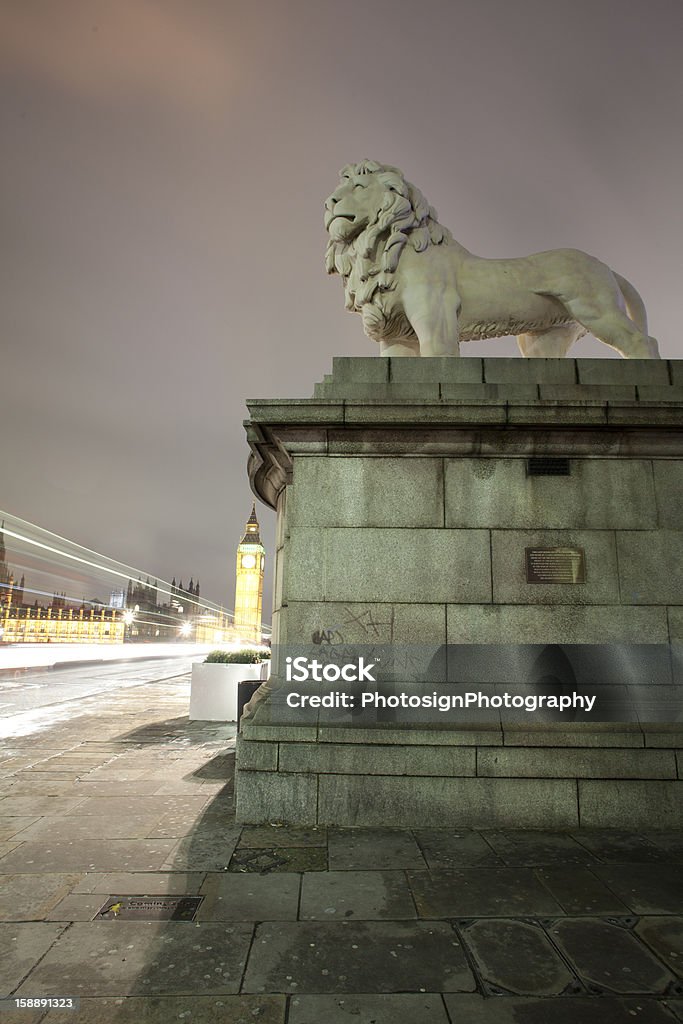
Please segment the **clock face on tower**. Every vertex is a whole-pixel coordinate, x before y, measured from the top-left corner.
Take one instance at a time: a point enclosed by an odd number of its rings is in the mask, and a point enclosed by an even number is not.
[[[245,554],[242,558],[242,567],[244,568],[251,569],[255,567],[256,563],[256,559],[254,555],[249,554]]]

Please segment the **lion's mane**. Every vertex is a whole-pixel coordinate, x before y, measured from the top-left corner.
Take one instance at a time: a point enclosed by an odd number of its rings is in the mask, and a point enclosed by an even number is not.
[[[403,249],[408,243],[418,253],[433,245],[447,245],[453,240],[450,231],[438,223],[436,211],[415,186],[408,182],[397,168],[366,160],[360,163],[346,165],[339,174],[341,179],[374,174],[386,188],[383,203],[374,221],[350,242],[330,240],[326,252],[326,269],[329,274],[338,273],[343,278],[346,309],[361,312],[366,333],[378,339],[391,315],[385,296],[396,287],[395,275]]]

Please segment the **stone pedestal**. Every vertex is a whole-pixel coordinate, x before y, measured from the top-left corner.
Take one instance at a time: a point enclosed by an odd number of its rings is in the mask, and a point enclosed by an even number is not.
[[[250,476],[255,494],[278,511],[274,643],[481,644],[682,643],[683,635],[683,363],[661,361],[437,358],[339,358],[311,399],[249,401]],[[281,821],[345,825],[607,826],[663,827],[681,825],[683,724],[659,723],[557,725],[399,728],[385,722],[370,730],[293,717],[285,724],[266,702],[242,730],[237,755],[237,815],[240,822]],[[582,550],[587,580],[580,585],[528,582],[526,549],[555,547]],[[680,668],[673,657],[669,670],[674,683]]]

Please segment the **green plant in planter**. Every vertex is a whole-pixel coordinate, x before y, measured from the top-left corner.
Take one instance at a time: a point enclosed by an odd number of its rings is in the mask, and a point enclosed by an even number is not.
[[[218,649],[210,652],[205,659],[205,663],[220,664],[257,664],[266,660],[266,652],[252,648],[242,648],[235,651],[228,651]]]

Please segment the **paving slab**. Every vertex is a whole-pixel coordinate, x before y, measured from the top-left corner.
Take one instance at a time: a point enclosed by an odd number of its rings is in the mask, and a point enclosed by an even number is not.
[[[207,923],[200,926],[189,922],[107,921],[74,923],[63,933],[21,986],[19,993],[33,996],[57,993],[84,996],[119,996],[128,995],[237,993],[253,932],[253,925]],[[43,925],[52,929],[58,925]]]
[[[666,851],[649,841],[648,837],[638,833],[630,833],[619,830],[586,830],[574,833],[574,839],[599,860],[608,863],[655,863],[667,861]]]
[[[320,995],[307,995],[295,996],[290,999],[288,1024],[366,1024],[436,1024],[449,1024],[442,997],[437,994],[382,994],[376,995],[350,995],[342,996]]]
[[[74,810],[79,815],[101,816],[105,814],[114,816],[125,815],[152,815],[157,814],[159,818],[166,814],[190,810],[200,813],[209,802],[209,794],[202,794],[200,786],[200,791],[191,795],[134,795],[103,797],[95,796],[82,799]],[[2,808],[4,802],[0,802],[0,814],[9,813]],[[51,813],[45,810],[35,813]]]
[[[176,996],[81,999],[79,1014],[72,1014],[75,1024],[80,1021],[90,1024],[167,1024],[171,1021],[186,1021],[190,1024],[285,1024],[285,997],[276,996],[222,995],[218,996]],[[66,1013],[55,1010],[49,1012],[43,1019],[49,1024],[59,1021],[67,1022],[71,1019]],[[16,1024],[30,1024],[24,1018]],[[6,1024],[4,1014],[1,1023]]]
[[[197,915],[197,921],[262,921],[297,920],[301,876],[297,873],[282,873],[267,875],[226,873],[218,874],[207,874],[200,891],[205,897]]]
[[[537,925],[518,921],[502,919],[491,919],[460,926],[459,930],[465,944],[471,951],[479,974],[490,989],[520,995],[538,995],[542,996],[559,995],[570,989],[576,979],[558,955],[542,928]]]
[[[3,1008],[0,1012],[1,1016],[2,1024],[39,1024],[45,1017],[46,1009],[11,1009],[7,1010]],[[64,1013],[60,1018],[64,1020]]]
[[[98,753],[90,750],[74,749],[68,749],[61,752],[53,753],[49,758],[49,762],[53,764],[77,764],[89,769],[93,770],[116,764],[118,759],[112,754]]]
[[[200,780],[193,780],[191,783],[184,780],[168,780],[164,781],[159,780],[153,795],[162,796],[175,796],[191,798],[198,794],[208,798],[209,794]]]
[[[217,781],[205,779],[201,781],[201,794],[207,793],[211,796],[216,796],[228,793],[232,796],[234,792],[234,779],[227,782],[225,780]]]
[[[566,913],[572,915],[606,915],[627,916],[631,910],[588,868],[570,865],[563,865],[558,867],[538,867],[535,873]]]
[[[415,919],[418,915],[403,871],[328,871],[319,873],[308,873],[303,876],[301,898],[300,919],[325,921],[349,919],[362,920],[390,920]]]
[[[487,831],[482,834],[504,863],[510,866],[525,865],[539,865],[565,863],[574,864],[594,864],[596,858],[567,833],[521,830]]]
[[[235,819],[234,808],[229,812],[221,808],[212,813],[208,812],[202,814],[201,818],[197,820],[197,827],[194,831],[209,831],[221,828],[226,829],[235,825]]]
[[[78,796],[79,792],[76,788],[77,783],[71,782],[46,780],[38,776],[13,775],[2,779],[2,792],[7,796],[24,796],[47,795]]]
[[[429,868],[459,868],[467,865],[502,866],[502,860],[489,844],[484,835],[472,830],[422,829],[413,832]]]
[[[668,858],[677,861],[683,860],[683,829],[676,831],[669,831],[648,833],[647,839],[654,845],[663,850],[667,854]]]
[[[208,829],[197,831],[179,841],[175,840],[171,851],[161,866],[161,870],[176,870],[227,871],[232,856],[239,837],[240,827],[233,826],[221,829]]]
[[[84,802],[82,797],[54,795],[10,795],[0,798],[0,816],[27,816],[56,815],[69,813]]]
[[[298,847],[294,848],[279,847],[267,849],[238,848],[230,861],[229,871],[234,872],[250,872],[264,874],[275,872],[296,872],[325,871],[327,867],[327,849],[318,847]]]
[[[69,771],[50,771],[42,767],[38,766],[22,773],[22,776],[29,778],[35,777],[53,782],[75,782],[79,777],[83,773],[79,770]]]
[[[100,839],[128,839],[147,838],[158,820],[158,815],[140,815],[132,814],[119,817],[113,817],[109,815],[93,816],[81,816],[65,815],[57,817],[44,817],[25,829],[20,835],[21,841],[36,842],[56,841],[72,841],[88,839],[94,836]]]
[[[72,891],[79,894],[89,894],[94,893],[128,895],[171,895],[198,894],[205,877],[205,872],[116,872],[94,872],[85,874]]]
[[[175,758],[168,757],[154,761],[146,759],[143,771],[146,778],[156,778],[160,784],[164,782],[183,781],[187,783],[200,784],[202,780],[200,773],[201,771],[207,778],[210,771],[210,765],[214,762],[225,764],[225,757],[218,757],[208,758],[203,762],[194,758],[180,756]],[[127,764],[122,760],[113,767],[130,771],[134,770],[135,761],[131,759]],[[210,777],[217,778],[229,778],[231,772],[215,770]]]
[[[3,757],[1,765],[3,771],[17,772],[37,762],[40,758],[40,754],[23,753],[18,751],[12,755]]]
[[[94,920],[106,902],[109,894],[78,894],[70,893],[61,900],[44,916],[46,921],[60,921],[64,922],[89,921]]]
[[[683,1021],[683,999],[668,999],[662,1002],[671,1012],[675,1016],[677,1020]]]
[[[0,842],[4,842],[11,839],[36,822],[40,821],[39,817],[32,815],[30,816],[16,816],[0,817]]]
[[[344,870],[425,868],[426,864],[419,847],[411,833],[406,830],[387,828],[350,828],[346,829],[329,829],[328,837],[329,866],[331,870]]]
[[[207,817],[223,817],[228,814],[234,822],[235,814],[235,808],[234,795],[232,789],[224,787],[216,793],[211,791],[210,787],[202,785],[196,798],[205,797],[207,802],[203,805],[203,815]]]
[[[683,977],[683,917],[642,917],[634,930],[637,936],[646,943],[679,979]]]
[[[474,991],[475,982],[459,940],[451,927],[443,922],[370,922],[312,923],[264,923],[257,927],[242,990],[247,992],[344,994],[356,992],[373,993],[404,991],[421,992]]]
[[[4,871],[2,864],[2,859],[8,854],[20,846],[20,840],[17,838],[6,842],[0,842],[0,874]]]
[[[234,777],[235,761],[234,755],[235,749],[233,742],[228,749],[227,744],[212,751],[207,748],[206,754],[213,754],[207,758],[204,754],[198,756],[193,752],[177,760],[178,769],[184,770],[200,781],[214,781],[223,782]]]
[[[64,931],[64,924],[27,922],[25,923],[8,923],[0,925],[0,994],[12,994],[24,978]]]
[[[138,781],[149,776],[149,771],[140,767],[127,769],[113,767],[97,769],[83,774],[83,781],[104,782],[127,782]],[[157,781],[161,783],[161,777]]]
[[[96,780],[94,776],[79,780],[77,787],[78,793],[88,798],[103,797],[153,796],[158,787],[157,781],[144,779],[134,781],[110,780]]]
[[[240,848],[302,847],[311,847],[327,846],[327,830],[323,827],[315,827],[307,828],[303,827],[265,825],[261,826],[247,826],[243,827],[239,844]]]
[[[667,864],[659,864],[655,867],[648,865],[607,865],[594,867],[594,872],[635,914],[683,914],[683,871],[678,867]]]
[[[556,916],[562,912],[560,906],[535,875],[531,868],[466,868],[459,871],[408,872],[408,880],[416,902],[419,917],[431,919],[511,916],[515,917]]]
[[[112,840],[84,839],[72,841],[25,842],[0,860],[0,868],[3,872],[16,873],[36,873],[60,871],[107,871],[119,869],[133,871],[154,870],[160,868],[177,843],[175,839],[143,840]]]
[[[39,921],[81,880],[82,874],[43,874],[38,876],[30,874],[16,874],[3,877],[0,892],[0,921]]]
[[[663,995],[675,979],[671,973],[629,929],[611,922],[597,919],[565,919],[548,927],[549,933],[567,957],[580,977],[588,984],[597,988],[599,992],[622,994],[640,993],[644,994]]]
[[[153,826],[146,834],[146,838],[174,838],[179,839],[188,837],[198,833],[214,831],[221,820],[217,817],[210,817],[201,811],[190,810],[177,812],[165,815],[161,818],[155,821]],[[224,822],[226,826],[234,824],[234,815]]]
[[[445,994],[444,999],[450,1015],[451,1024],[629,1024],[673,1024],[673,1017],[654,999],[635,999],[570,997],[548,998],[484,997],[477,995],[453,995]]]

